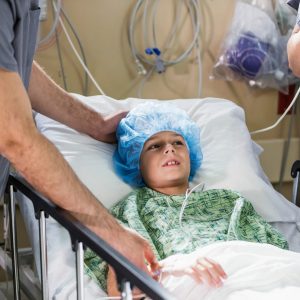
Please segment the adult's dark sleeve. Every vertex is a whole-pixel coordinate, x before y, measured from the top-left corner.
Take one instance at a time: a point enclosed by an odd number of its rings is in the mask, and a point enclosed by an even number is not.
[[[14,37],[14,19],[12,11],[9,5],[9,1],[4,1],[0,0],[0,68],[12,71],[18,71],[18,67],[17,62],[14,55],[14,49],[13,45]]]

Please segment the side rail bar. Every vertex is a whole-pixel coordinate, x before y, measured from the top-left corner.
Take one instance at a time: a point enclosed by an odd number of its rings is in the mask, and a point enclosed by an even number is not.
[[[293,185],[293,190],[292,201],[294,204],[299,206],[300,204],[300,202],[297,201],[299,197],[298,194],[299,179],[300,169],[300,160],[296,160],[293,164],[291,170],[291,175],[294,180]]]
[[[12,174],[10,174],[8,181],[8,186],[10,190],[14,189],[19,191],[29,198],[33,203],[37,217],[44,216],[44,214],[53,218],[65,228],[67,229],[71,237],[73,248],[82,250],[77,255],[82,261],[82,251],[83,245],[88,247],[96,253],[110,265],[115,269],[120,286],[126,286],[126,290],[129,284],[134,285],[142,291],[149,297],[156,300],[172,300],[176,298],[172,295],[159,284],[145,273],[137,268],[128,260],[103,240],[73,217],[69,212],[56,206],[50,201],[33,189],[24,179]],[[80,295],[82,292],[82,287],[78,287],[82,284],[81,280],[77,277],[77,299],[83,299]],[[18,299],[19,291],[17,290],[19,286],[19,281],[13,285],[15,285],[15,299]],[[121,295],[122,299],[129,299],[127,296]],[[82,269],[82,267],[77,267],[77,270]],[[43,295],[44,299],[49,297]],[[16,278],[18,281],[18,277],[16,273]],[[121,293],[124,294],[124,289]]]

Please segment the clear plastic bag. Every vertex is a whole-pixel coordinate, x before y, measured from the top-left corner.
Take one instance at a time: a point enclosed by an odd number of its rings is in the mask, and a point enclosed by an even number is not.
[[[297,79],[292,74],[288,67],[286,46],[290,31],[284,36],[280,32],[272,6],[271,0],[254,0],[252,1],[237,1],[232,23],[228,33],[223,43],[221,53],[216,63],[213,68],[213,74],[212,78],[230,80],[240,80],[245,81],[248,85],[263,88],[275,88],[283,92],[287,92],[288,85],[295,82]]]
[[[276,1],[275,10],[275,15],[279,29],[282,35],[288,35],[290,36],[291,31],[294,27],[296,22],[297,16],[297,10],[288,5],[286,0],[278,0]]]

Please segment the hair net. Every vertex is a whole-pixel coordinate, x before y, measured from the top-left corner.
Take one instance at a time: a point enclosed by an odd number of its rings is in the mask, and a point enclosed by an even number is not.
[[[168,104],[148,102],[139,105],[130,111],[126,117],[120,121],[117,131],[118,144],[113,159],[116,172],[125,182],[133,186],[144,186],[145,184],[141,175],[139,163],[142,150],[145,142],[153,135],[162,131],[172,131],[181,135],[185,140],[189,152],[191,169],[189,179],[191,180],[200,166],[202,159],[202,154],[200,146],[200,128],[190,118],[185,111]]]

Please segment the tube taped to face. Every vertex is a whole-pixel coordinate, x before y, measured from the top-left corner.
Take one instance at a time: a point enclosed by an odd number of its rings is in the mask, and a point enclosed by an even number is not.
[[[223,43],[221,53],[215,65],[214,65],[212,78],[219,79],[224,79],[229,81],[236,80],[240,80],[244,81],[250,86],[262,88],[275,88],[283,92],[287,92],[289,85],[297,81],[288,67],[288,61],[286,47],[292,28],[291,27],[289,32],[282,33],[278,25],[279,21],[277,19],[278,13],[273,10],[271,0],[261,0],[257,1],[251,0],[241,0],[236,3],[235,11],[229,31]],[[292,25],[296,22],[290,22]]]
[[[145,142],[152,136],[157,133],[164,131],[172,131],[178,133],[184,138],[188,148],[190,157],[190,163],[191,167],[189,180],[191,180],[200,166],[202,161],[202,154],[200,144],[200,128],[190,118],[185,111],[166,103],[159,103],[148,102],[139,105],[130,111],[126,117],[120,121],[117,132],[118,145],[113,157],[114,166],[117,173],[125,182],[133,186],[140,187],[145,185],[140,172],[139,162],[141,153]]]

